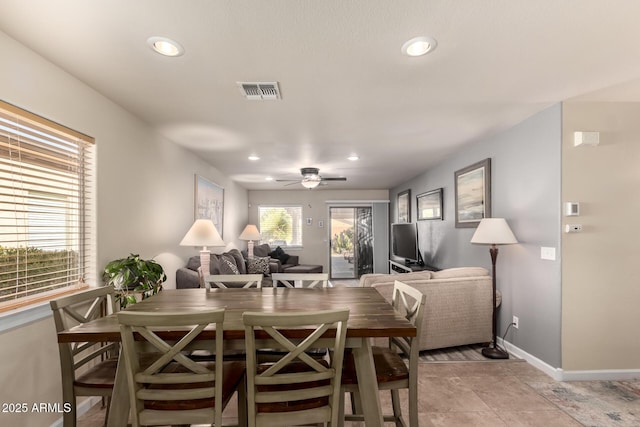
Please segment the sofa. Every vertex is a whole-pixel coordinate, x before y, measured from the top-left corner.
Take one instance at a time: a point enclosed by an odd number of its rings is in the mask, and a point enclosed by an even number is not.
[[[298,255],[282,256],[279,258],[272,258],[269,254],[275,254],[276,250],[272,251],[268,244],[254,246],[254,259],[250,260],[245,251],[240,252],[237,248],[221,254],[210,254],[210,274],[244,274],[257,272],[261,272],[265,277],[262,282],[262,287],[267,287],[271,286],[272,282],[270,278],[270,273],[281,273],[292,267],[298,266]],[[201,264],[199,254],[189,258],[186,266],[181,268],[176,271],[176,289],[193,288],[198,288],[200,285],[197,271]],[[258,262],[263,259],[268,257],[268,267],[258,267],[258,271],[251,268],[254,261]],[[234,287],[231,283],[228,287]]]
[[[403,282],[419,290],[426,295],[426,308],[420,340],[420,351],[479,343],[489,343],[492,339],[492,280],[488,271],[480,267],[464,267],[462,268],[453,268],[437,271],[424,271],[401,274],[364,274],[360,280],[360,286],[370,286],[376,288],[390,303],[392,300],[394,280]],[[500,306],[501,296],[498,292],[495,305]],[[376,341],[375,345],[385,345]]]

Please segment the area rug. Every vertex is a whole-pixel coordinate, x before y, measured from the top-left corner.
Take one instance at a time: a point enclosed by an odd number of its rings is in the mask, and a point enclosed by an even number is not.
[[[636,427],[640,426],[640,380],[628,380],[624,381],[605,381],[557,382],[527,382],[527,384],[566,413],[585,426],[603,427],[607,426]]]
[[[482,355],[481,350],[486,346],[481,344],[474,345],[469,345],[424,351],[420,352],[420,363],[455,362],[467,362],[472,361],[476,362],[480,361],[495,362],[496,360],[487,358]],[[510,360],[522,360],[510,355]],[[502,359],[501,362],[504,362],[508,360]]]

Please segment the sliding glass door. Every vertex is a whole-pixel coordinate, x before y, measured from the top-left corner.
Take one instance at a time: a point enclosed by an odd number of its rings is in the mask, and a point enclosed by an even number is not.
[[[372,211],[371,207],[330,207],[330,232],[331,236],[330,243],[330,275],[332,279],[357,279],[363,274],[373,272],[373,240]]]

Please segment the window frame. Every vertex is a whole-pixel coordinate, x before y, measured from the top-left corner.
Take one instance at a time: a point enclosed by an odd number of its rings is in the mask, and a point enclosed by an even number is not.
[[[35,248],[42,252],[46,252],[47,244],[32,245],[34,234],[30,229],[38,224],[46,239],[52,239],[51,248],[61,248],[67,262],[69,257],[76,259],[67,269],[58,267],[54,272],[62,277],[77,277],[77,281],[68,281],[50,289],[0,302],[0,316],[9,328],[16,324],[43,317],[42,306],[50,313],[46,302],[55,297],[88,288],[86,280],[95,280],[95,224],[93,220],[95,209],[95,182],[92,178],[95,170],[95,142],[94,138],[13,105],[0,100],[0,173],[4,175],[5,184],[9,183],[5,190],[0,191],[0,203],[23,210],[23,217],[7,215],[0,219],[0,231],[5,231],[4,248],[24,249]],[[32,264],[32,272],[26,267],[25,288],[29,290],[29,280],[33,280],[34,268]],[[55,215],[50,224],[41,221],[48,215]],[[70,276],[69,268],[77,271]],[[20,238],[20,227],[24,230]],[[70,205],[70,199],[77,200]],[[34,285],[31,290],[40,288]],[[35,204],[36,210],[30,211]],[[20,256],[18,251],[15,262]],[[12,261],[12,255],[7,260]]]
[[[267,243],[271,246],[278,246],[288,250],[301,250],[303,247],[303,239],[304,235],[303,230],[303,206],[299,204],[266,203],[268,204],[262,204],[258,206],[258,222],[261,234],[263,237],[260,243]],[[281,208],[286,209],[290,209],[292,208],[299,209],[299,223],[297,227],[299,238],[299,243],[288,244],[272,243],[268,242],[264,237],[264,228],[262,222],[262,209],[269,209],[267,208],[276,209]],[[292,223],[292,233],[295,233],[296,226]]]

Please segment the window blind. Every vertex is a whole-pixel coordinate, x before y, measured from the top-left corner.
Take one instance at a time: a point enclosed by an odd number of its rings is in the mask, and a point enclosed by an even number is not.
[[[94,246],[92,217],[93,161],[94,142],[92,138],[9,104],[0,101],[0,310],[5,310],[43,299],[82,283],[93,263]]]

